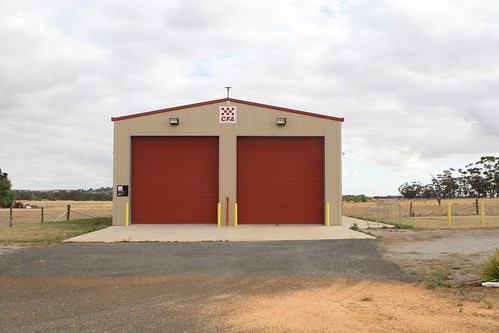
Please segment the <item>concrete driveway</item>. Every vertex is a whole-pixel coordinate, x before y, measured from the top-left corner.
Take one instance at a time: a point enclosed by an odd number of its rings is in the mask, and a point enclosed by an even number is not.
[[[132,225],[127,227],[121,226],[112,226],[105,229],[83,235],[66,240],[66,242],[133,242],[156,241],[177,241],[181,242],[200,241],[273,241],[296,240],[359,239],[372,239],[372,236],[348,229],[355,222],[362,230],[368,227],[365,221],[344,217],[342,226],[306,225],[239,225],[238,227],[228,226],[217,227],[216,225]]]

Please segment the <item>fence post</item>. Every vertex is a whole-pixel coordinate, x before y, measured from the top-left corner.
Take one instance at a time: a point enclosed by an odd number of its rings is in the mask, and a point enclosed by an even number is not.
[[[447,215],[448,219],[448,226],[451,226],[451,203],[448,203]]]
[[[67,205],[66,220],[67,221],[71,220],[70,219],[70,217],[71,205]]]
[[[481,225],[484,226],[484,219],[485,211],[484,204],[483,200],[480,204],[480,217]]]
[[[398,206],[399,208],[399,224],[403,223],[402,222],[402,218],[401,209],[400,201]],[[387,223],[388,221],[388,216],[387,218]]]
[[[479,215],[479,201],[477,198],[475,202],[476,210],[476,215]]]
[[[44,223],[44,207],[41,207],[41,223]]]
[[[409,216],[412,217],[413,215],[413,203],[411,200],[410,205],[410,212]]]
[[[379,224],[379,202],[377,204],[376,218],[376,222]]]
[[[13,206],[11,202],[9,209],[9,227],[12,227],[13,213]]]

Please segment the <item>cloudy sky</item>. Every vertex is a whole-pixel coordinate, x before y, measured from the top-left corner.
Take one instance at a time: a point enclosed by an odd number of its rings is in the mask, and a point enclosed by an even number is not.
[[[399,185],[406,181],[430,182],[430,176],[450,167],[462,167],[484,155],[499,155],[499,7],[496,0],[375,0],[371,1],[327,0],[250,1],[226,0],[157,0],[144,1],[118,0],[18,0],[0,1],[0,168],[8,173],[15,189],[70,189],[112,186],[112,117],[222,98],[227,85],[233,86],[230,97],[317,113],[343,117],[343,194],[396,195]]]

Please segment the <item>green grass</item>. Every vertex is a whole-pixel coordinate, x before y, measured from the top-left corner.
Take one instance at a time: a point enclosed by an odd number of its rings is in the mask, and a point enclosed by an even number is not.
[[[414,229],[414,226],[406,224],[398,223],[394,223],[392,224],[395,228],[396,229]]]
[[[111,225],[112,221],[112,217],[101,217],[95,218],[69,221],[50,222],[31,224],[21,224],[10,227],[7,225],[0,226],[0,243],[9,244],[40,245],[58,243],[70,238],[87,233],[105,228]]]
[[[446,282],[446,278],[447,274],[446,273],[436,272],[432,272],[424,275],[422,280],[427,289],[434,289],[438,287],[443,287],[447,285]]]
[[[499,248],[496,248],[494,252],[492,252],[492,253],[487,261],[484,265],[481,272],[481,276],[484,281],[491,282],[499,282]]]
[[[354,222],[350,227],[349,229],[356,231],[360,231],[360,229],[357,223]]]

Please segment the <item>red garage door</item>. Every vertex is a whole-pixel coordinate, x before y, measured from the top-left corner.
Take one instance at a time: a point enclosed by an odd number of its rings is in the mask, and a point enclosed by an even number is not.
[[[218,185],[218,137],[132,137],[132,143],[131,222],[135,224],[189,224],[216,223],[217,219]]]
[[[238,222],[242,224],[324,224],[324,139],[320,137],[239,137],[237,144],[237,184]]]

